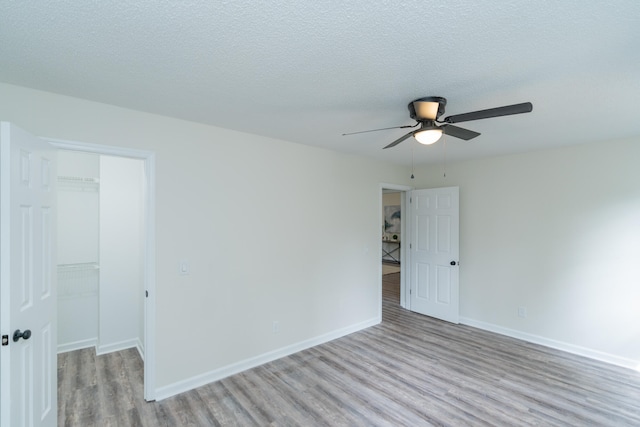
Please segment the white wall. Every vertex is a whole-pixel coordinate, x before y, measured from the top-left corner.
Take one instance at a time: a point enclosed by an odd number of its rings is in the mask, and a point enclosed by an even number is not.
[[[62,183],[58,195],[59,208],[58,223],[58,234],[64,237],[58,241],[58,264],[64,264],[98,262],[99,256],[99,190],[73,188]],[[100,172],[99,156],[90,154],[66,151],[61,151],[58,156],[58,176],[64,176],[76,178],[92,178],[99,179]]]
[[[442,167],[423,167],[415,172],[417,187],[460,186],[460,305],[460,312],[464,322],[635,368],[640,362],[640,230],[640,139],[577,146],[448,165],[447,179],[442,178]],[[527,308],[527,318],[518,317],[518,306]]]
[[[35,134],[46,137],[151,150],[156,153],[156,181],[157,369],[156,382],[159,389],[187,386],[191,378],[222,372],[244,361],[248,363],[306,343],[378,322],[381,314],[380,269],[380,182],[407,184],[407,169],[353,156],[276,140],[13,86],[0,83],[0,119],[10,121]],[[188,258],[192,272],[186,276],[178,275],[178,262]],[[272,321],[280,321],[280,333],[272,333]]]
[[[142,296],[144,291],[142,272],[142,212],[143,164],[141,160],[107,156],[100,156],[100,296],[99,301],[100,313],[98,354],[135,346],[142,348],[142,327],[143,323]]]
[[[58,222],[57,226],[58,240],[57,244],[58,264],[66,265],[58,268],[58,351],[68,351],[96,345],[98,334],[98,286],[99,270],[92,268],[89,264],[99,264],[99,193],[96,185],[83,186],[63,183],[58,184]],[[99,157],[91,154],[62,151],[58,153],[58,175],[75,178],[99,178]]]

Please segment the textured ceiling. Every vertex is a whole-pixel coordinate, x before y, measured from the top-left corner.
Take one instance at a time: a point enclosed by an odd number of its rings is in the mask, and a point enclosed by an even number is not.
[[[534,150],[549,147],[640,135],[640,7],[639,0],[529,1],[480,1],[368,0],[150,1],[44,0],[31,2],[0,0],[0,81],[277,138],[406,164],[410,163],[413,145],[416,163],[439,163],[447,156],[448,161]],[[406,108],[410,100],[426,96],[442,96],[448,98],[447,115],[529,101],[534,105],[533,113],[459,124],[483,134],[469,143],[450,137],[432,146],[419,146],[410,139],[390,150],[381,149],[407,131],[400,129],[343,137],[341,133],[413,123]]]

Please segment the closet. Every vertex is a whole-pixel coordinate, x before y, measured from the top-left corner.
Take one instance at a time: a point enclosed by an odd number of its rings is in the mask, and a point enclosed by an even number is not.
[[[143,164],[141,160],[60,150],[58,157],[58,245],[57,249],[58,261],[58,353],[94,346],[98,355],[135,346],[143,357],[144,314],[143,253]]]

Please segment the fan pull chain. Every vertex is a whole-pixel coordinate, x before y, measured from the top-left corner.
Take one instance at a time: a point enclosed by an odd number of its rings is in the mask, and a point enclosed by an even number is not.
[[[444,159],[443,178],[447,179],[446,178],[447,158],[447,153],[446,146],[447,140],[447,136],[445,133],[443,140],[443,145]]]
[[[412,140],[411,143],[411,156],[412,161],[411,170],[412,171],[411,175],[411,179],[414,179],[414,145],[415,145]]]

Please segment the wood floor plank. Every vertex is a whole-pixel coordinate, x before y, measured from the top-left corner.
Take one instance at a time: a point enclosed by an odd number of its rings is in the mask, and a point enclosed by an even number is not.
[[[143,397],[143,364],[135,348],[99,356],[91,348],[58,355],[58,384],[59,426],[394,426],[640,426],[640,373],[545,347],[461,325],[454,325],[406,311],[400,307],[399,273],[383,275],[383,322],[379,325],[289,356],[159,402],[144,402]]]

